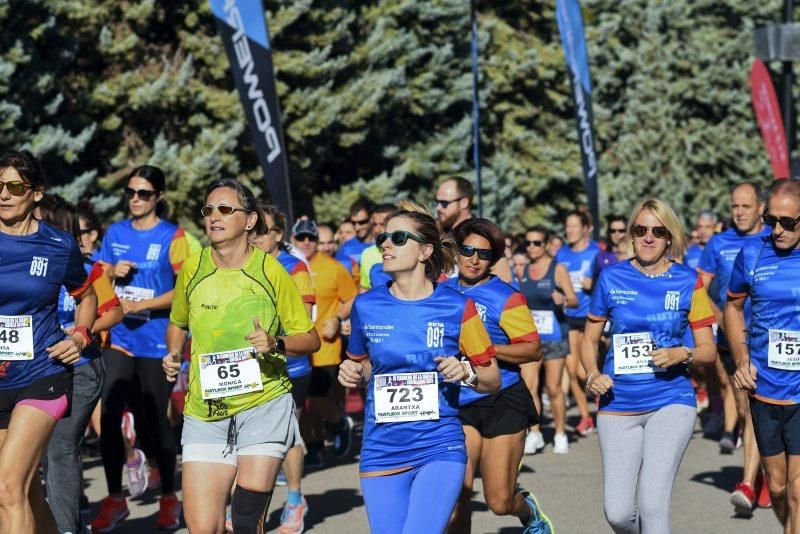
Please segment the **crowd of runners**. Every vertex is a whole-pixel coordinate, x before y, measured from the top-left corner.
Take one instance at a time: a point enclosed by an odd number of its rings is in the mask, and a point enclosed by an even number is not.
[[[154,530],[175,530],[184,522],[192,533],[262,533],[275,485],[288,486],[278,532],[302,533],[308,504],[302,492],[303,471],[322,468],[333,458],[358,453],[360,484],[372,533],[470,532],[474,478],[480,472],[486,504],[494,514],[518,517],[524,533],[556,532],[532,490],[517,483],[522,456],[546,450],[541,423],[554,426],[552,454],[570,454],[570,441],[597,432],[602,460],[604,512],[613,532],[669,533],[670,500],[678,468],[699,419],[704,433],[718,438],[721,455],[744,448],[743,480],[730,489],[734,514],[750,517],[755,507],[771,507],[787,533],[800,530],[800,183],[788,180],[740,183],[730,191],[730,213],[701,212],[689,233],[668,199],[637,199],[630,214],[608,216],[601,241],[592,238],[596,222],[581,206],[550,226],[534,225],[521,235],[506,234],[493,221],[473,216],[473,186],[461,176],[444,179],[432,199],[377,205],[360,197],[344,221],[324,222],[302,216],[290,226],[281,210],[261,201],[237,179],[220,179],[208,185],[200,214],[205,236],[193,236],[168,219],[165,176],[156,165],[134,167],[120,185],[125,219],[101,222],[89,203],[73,204],[47,191],[46,171],[31,152],[9,150],[0,154],[0,467],[0,532],[111,532],[129,516],[128,502],[151,490],[161,495]],[[108,492],[94,518],[85,515],[81,458],[86,441],[98,442]],[[361,449],[354,452],[354,420],[364,419]],[[570,428],[565,417],[570,403],[580,412],[579,423]],[[177,459],[181,459],[182,502],[176,494]]]

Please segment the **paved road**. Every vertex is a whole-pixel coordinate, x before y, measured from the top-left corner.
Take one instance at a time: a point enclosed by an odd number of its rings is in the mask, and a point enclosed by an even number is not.
[[[753,519],[734,519],[728,500],[729,492],[741,475],[741,450],[730,456],[720,456],[715,442],[703,438],[698,429],[691,442],[680,469],[672,503],[672,528],[675,533],[737,533],[757,534],[782,532],[771,510],[757,510]],[[602,513],[602,489],[599,448],[596,435],[571,443],[571,453],[563,456],[552,454],[550,444],[543,454],[525,457],[519,484],[534,491],[560,533],[583,533],[610,532]],[[357,477],[357,461],[354,457],[324,470],[308,473],[303,486],[310,508],[306,525],[310,532],[360,534],[369,532]],[[473,504],[473,533],[510,533],[522,531],[516,519],[495,517],[485,506],[478,479]],[[116,532],[123,533],[141,533],[154,531],[157,503],[155,496],[147,494],[141,499],[130,502],[131,516]],[[105,490],[102,468],[97,458],[86,461],[87,493],[95,509]],[[270,517],[270,531],[277,528],[280,508],[286,497],[286,488],[277,488],[272,503]],[[552,440],[552,430],[545,429],[545,438]],[[570,422],[578,422],[574,415]]]

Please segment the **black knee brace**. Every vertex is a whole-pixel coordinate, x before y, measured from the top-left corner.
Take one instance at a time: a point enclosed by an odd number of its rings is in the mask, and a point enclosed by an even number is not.
[[[236,534],[255,534],[265,532],[263,527],[272,495],[272,491],[262,492],[252,491],[242,487],[237,484],[234,489],[231,506],[231,516],[233,528]]]

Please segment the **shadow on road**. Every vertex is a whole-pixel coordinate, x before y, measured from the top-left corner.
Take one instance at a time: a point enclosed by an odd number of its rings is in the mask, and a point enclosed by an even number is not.
[[[334,489],[321,494],[304,494],[309,506],[308,514],[305,519],[305,529],[309,530],[316,526],[323,525],[328,518],[338,515],[345,514],[356,508],[363,507],[363,499],[359,492],[353,489]],[[270,513],[267,527],[268,531],[279,528],[282,506]],[[364,512],[364,521],[366,521],[366,512]]]
[[[743,474],[743,468],[739,466],[724,466],[721,471],[707,471],[695,474],[690,480],[702,484],[713,486],[726,492],[732,491],[736,483],[742,480]]]

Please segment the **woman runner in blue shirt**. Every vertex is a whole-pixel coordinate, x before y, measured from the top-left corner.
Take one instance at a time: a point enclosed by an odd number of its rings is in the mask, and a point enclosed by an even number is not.
[[[351,314],[352,331],[348,348],[349,359],[340,364],[339,382],[347,388],[367,386],[364,435],[360,463],[361,484],[371,530],[382,534],[432,532],[439,533],[445,530],[463,483],[467,458],[459,415],[459,382],[465,381],[482,393],[497,393],[501,384],[493,347],[472,300],[436,281],[441,273],[452,270],[454,256],[451,243],[443,242],[435,220],[427,214],[399,210],[386,217],[386,231],[377,236],[376,243],[382,249],[383,268],[394,280],[356,297]],[[463,353],[470,360],[462,362],[456,355]]]
[[[669,517],[671,494],[678,468],[694,429],[696,418],[696,400],[689,373],[689,365],[713,363],[717,355],[711,328],[714,318],[702,280],[697,272],[675,261],[683,255],[686,247],[685,233],[673,210],[661,200],[649,199],[638,203],[630,217],[626,238],[632,249],[633,258],[605,268],[601,271],[589,309],[589,316],[581,346],[581,360],[588,374],[587,388],[601,396],[597,422],[602,457],[605,515],[616,533],[665,533],[670,531]],[[605,358],[602,373],[597,367],[598,345],[607,320],[610,324],[611,346]],[[687,328],[692,329],[695,345],[693,350],[681,345]]]
[[[80,249],[72,236],[33,217],[34,207],[42,199],[47,183],[41,164],[30,152],[9,150],[0,154],[0,245],[3,251],[1,272],[6,283],[0,285],[0,484],[3,489],[0,510],[0,527],[3,532],[17,533],[50,532],[57,530],[52,514],[42,495],[42,486],[36,473],[40,460],[57,422],[68,413],[72,395],[73,375],[72,364],[79,360],[82,352],[92,341],[91,334],[97,308],[97,299],[86,274]],[[61,285],[76,299],[75,327],[69,336],[63,332],[56,312]]]

